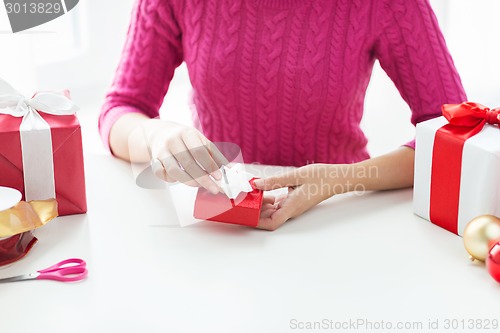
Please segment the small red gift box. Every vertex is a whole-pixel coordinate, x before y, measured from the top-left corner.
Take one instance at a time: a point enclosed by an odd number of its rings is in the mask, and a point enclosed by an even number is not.
[[[23,194],[23,201],[56,199],[58,203],[58,215],[66,215],[83,213],[87,211],[85,188],[81,129],[77,118],[73,113],[76,108],[67,97],[53,93],[41,93],[29,100],[25,99],[15,100],[20,98],[8,84],[2,81],[0,87],[5,90],[3,98],[0,102],[0,124],[0,186],[4,186],[17,189]],[[36,111],[40,108],[45,112]]]
[[[221,193],[215,195],[203,188],[199,188],[195,201],[194,212],[194,217],[198,219],[212,221],[243,225],[251,227],[257,227],[259,220],[263,197],[263,191],[256,189],[253,183],[254,178],[249,181],[252,186],[253,191],[247,193],[245,192],[240,193],[235,199],[229,199],[225,194]]]

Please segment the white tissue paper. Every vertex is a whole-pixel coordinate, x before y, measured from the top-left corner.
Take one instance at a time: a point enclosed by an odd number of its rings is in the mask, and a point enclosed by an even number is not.
[[[220,169],[222,176],[221,181],[214,180],[221,188],[229,199],[234,199],[242,192],[250,193],[253,189],[249,182],[249,180],[253,178],[253,175],[245,171],[243,164],[238,163],[230,168],[223,166]],[[224,172],[226,173],[227,183],[224,177]]]

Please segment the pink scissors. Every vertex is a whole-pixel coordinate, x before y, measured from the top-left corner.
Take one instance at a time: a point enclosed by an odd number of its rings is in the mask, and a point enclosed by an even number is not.
[[[53,280],[63,282],[73,282],[85,279],[88,274],[88,271],[86,267],[86,262],[81,259],[73,258],[71,259],[67,259],[45,269],[40,270],[34,273],[16,276],[8,278],[0,279],[0,283],[4,283],[21,281],[32,280]]]

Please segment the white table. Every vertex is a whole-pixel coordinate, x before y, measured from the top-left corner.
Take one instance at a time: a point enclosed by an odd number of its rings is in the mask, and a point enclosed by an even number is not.
[[[128,164],[106,156],[90,155],[86,159],[88,214],[58,218],[36,232],[40,242],[24,260],[0,270],[0,277],[33,271],[69,257],[82,257],[88,261],[89,278],[81,283],[67,284],[49,281],[32,281],[0,285],[0,333],[38,332],[46,333],[95,332],[151,332],[270,332],[355,331],[352,326],[335,331],[335,324],[366,319],[375,327],[416,322],[414,328],[405,332],[427,332],[429,323],[438,320],[440,329],[432,332],[483,332],[479,330],[445,330],[445,320],[479,319],[500,320],[500,285],[490,278],[485,268],[469,261],[460,238],[412,214],[412,190],[403,190],[334,197],[274,232],[209,222],[179,227],[175,212],[189,211],[192,203],[185,200],[173,206],[170,193],[182,193],[178,186],[169,190],[139,188],[135,183]],[[300,330],[298,324],[325,320],[333,320],[332,329]]]

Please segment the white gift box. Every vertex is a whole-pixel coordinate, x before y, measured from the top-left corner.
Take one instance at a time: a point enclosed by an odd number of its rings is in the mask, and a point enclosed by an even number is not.
[[[431,200],[431,181],[436,181],[436,186],[442,186],[446,188],[450,185],[432,178],[433,153],[450,154],[446,151],[433,152],[436,134],[441,127],[449,123],[445,117],[440,117],[417,124],[416,131],[415,172],[414,185],[414,213],[431,222],[461,236],[465,227],[469,221],[478,216],[488,214],[500,216],[500,130],[497,126],[486,124],[479,133],[466,140],[463,146],[459,179],[458,208],[458,218],[452,221],[432,218],[431,205],[439,205],[439,203]],[[456,216],[457,212],[445,211],[445,215]],[[457,193],[449,193],[451,199]],[[448,164],[441,167],[452,169]]]

